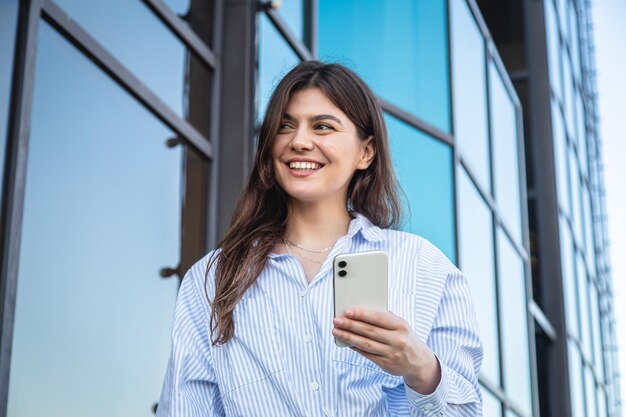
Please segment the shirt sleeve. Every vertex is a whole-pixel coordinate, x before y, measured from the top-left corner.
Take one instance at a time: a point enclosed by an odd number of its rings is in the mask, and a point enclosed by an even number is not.
[[[208,303],[202,299],[197,285],[194,281],[194,272],[202,274],[196,264],[184,277],[177,298],[172,334],[172,348],[160,399],[157,409],[156,417],[215,417],[224,415],[221,398],[212,362],[208,320]]]
[[[411,410],[411,417],[452,416],[482,416],[482,399],[478,382],[478,376],[483,355],[481,342],[478,334],[476,318],[466,278],[461,272],[455,269],[448,276],[432,329],[427,342],[439,361],[441,368],[441,379],[435,391],[427,396],[414,391],[405,385],[406,394]]]

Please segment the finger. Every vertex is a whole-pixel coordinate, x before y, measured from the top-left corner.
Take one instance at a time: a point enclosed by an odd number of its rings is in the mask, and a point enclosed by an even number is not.
[[[333,320],[333,323],[336,328],[354,333],[390,346],[398,335],[395,331],[386,329],[366,322],[351,320],[345,317],[338,317]]]
[[[345,316],[351,319],[365,322],[390,330],[398,330],[405,329],[408,327],[405,320],[388,311],[385,312],[372,310],[361,308],[352,308],[345,311]]]
[[[381,365],[383,357],[383,356],[368,352],[361,349],[357,347],[351,346],[350,348],[368,359],[378,365],[382,367]]]
[[[334,328],[332,332],[333,335],[353,346],[370,353],[383,356],[388,353],[389,347],[386,345],[379,342],[354,333],[336,328]]]

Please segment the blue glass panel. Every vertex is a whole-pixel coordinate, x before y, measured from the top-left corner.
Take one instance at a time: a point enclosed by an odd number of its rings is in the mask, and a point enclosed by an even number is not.
[[[566,124],[565,123],[568,136],[570,138],[575,142],[576,138],[574,135],[575,131],[574,104],[574,88],[570,61],[568,57],[566,49],[562,49],[562,60],[563,82],[563,106]]]
[[[489,145],[488,136],[485,57],[484,39],[465,0],[453,0],[450,7],[451,33],[452,74],[454,101],[454,131],[455,139],[463,156],[483,189],[490,191]]]
[[[580,353],[572,341],[568,341],[569,371],[570,396],[572,412],[572,417],[586,417],[585,408],[583,373],[581,358]]]
[[[13,67],[13,60],[17,22],[18,3],[17,0],[0,0],[0,58],[0,93],[0,185],[3,180],[5,155],[6,139],[7,132]],[[0,192],[0,206],[2,203],[2,197]]]
[[[194,97],[194,107],[208,108],[210,99],[209,89],[210,75],[208,70],[193,53],[189,53],[183,44],[142,1],[115,0],[101,1],[67,0],[57,0],[56,3],[62,8],[113,55],[174,111],[182,117],[187,117],[189,108],[189,95],[194,92],[204,99],[203,103],[198,103],[199,97]],[[199,121],[189,118],[195,127],[207,137],[209,129],[208,122],[203,117]],[[188,85],[191,81],[189,71],[193,71],[193,85]]]
[[[459,168],[457,178],[458,192],[458,217],[459,261],[460,268],[467,276],[476,309],[480,332],[484,348],[484,354],[481,374],[494,384],[499,385],[500,379],[497,317],[494,254],[493,229],[492,213],[463,169]]]
[[[494,157],[493,161],[494,167],[494,191],[498,207],[506,225],[518,243],[522,242],[521,233],[522,224],[521,217],[518,140],[517,135],[516,109],[494,64],[490,63],[489,68],[490,84],[492,148]]]
[[[596,388],[595,379],[590,369],[586,367],[585,370],[585,388],[586,396],[585,394],[586,402],[586,417],[597,417],[596,400]]]
[[[576,265],[578,285],[578,307],[580,319],[580,326],[582,346],[582,352],[587,360],[592,360],[591,324],[590,321],[589,296],[589,284],[587,276],[587,272],[582,257],[578,254],[576,254]]]
[[[283,76],[294,66],[300,61],[297,56],[286,43],[266,16],[262,14],[259,19],[259,58],[257,116],[257,120],[261,121],[270,97],[275,87]]]
[[[545,9],[546,30],[549,74],[550,84],[556,96],[561,100],[562,91],[560,67],[561,67],[560,45],[558,28],[558,24],[552,0],[544,1]]]
[[[283,2],[278,10],[279,13],[288,25],[294,34],[299,40],[303,41],[304,37],[304,23],[303,0],[287,0]]]
[[[444,252],[454,263],[456,259],[454,223],[453,164],[452,150],[449,146],[388,115],[386,119],[390,137],[392,157],[398,179],[407,198],[410,210],[404,209],[408,220],[403,228],[407,231],[418,234],[428,239]]]
[[[319,0],[319,53],[323,60],[340,62],[353,68],[361,75],[377,94],[423,119],[445,132],[450,132],[449,74],[448,69],[446,6],[445,0],[398,0],[381,2],[376,0],[346,0],[338,2],[333,0]]]
[[[557,190],[557,197],[560,207],[567,216],[571,216],[569,193],[569,160],[567,150],[567,146],[561,113],[556,103],[552,99],[552,129],[555,164],[555,170]]]
[[[573,228],[575,240],[579,245],[583,245],[582,215],[581,211],[582,209],[582,205],[580,187],[580,178],[576,156],[572,148],[570,146],[569,151],[570,184]]]
[[[597,395],[598,413],[598,417],[603,417],[607,416],[606,396],[603,389],[599,387],[597,391],[596,390]]]
[[[559,216],[559,224],[561,259],[562,278],[566,313],[566,321],[568,332],[576,337],[580,337],[578,322],[578,312],[577,281],[574,270],[574,264],[573,243],[570,230],[566,221],[562,216]]]
[[[481,388],[483,399],[483,416],[496,417],[502,417],[502,404],[499,399],[486,389],[481,386]]]
[[[37,52],[36,75],[21,244],[9,389],[8,416],[60,416],[69,417],[152,416],[152,405],[158,400],[169,353],[171,324],[178,284],[176,279],[163,280],[158,274],[161,267],[178,265],[180,253],[181,183],[181,147],[167,148],[164,141],[174,134],[143,108],[45,23],[41,21]]]
[[[598,291],[595,284],[590,284],[589,300],[590,304],[589,307],[591,315],[591,326],[593,349],[594,356],[593,357],[593,364],[596,372],[600,379],[604,380],[603,370],[602,353],[602,341],[600,331],[600,315],[598,295]]]
[[[528,415],[532,415],[532,404],[529,343],[527,313],[526,284],[523,261],[502,230],[498,229],[497,238],[500,317],[505,324],[502,328],[502,351],[504,367],[504,379],[503,384],[508,395],[521,411]]]
[[[587,142],[585,122],[585,114],[580,92],[577,88],[575,95],[577,122],[578,150],[579,148],[580,163],[582,175],[586,177],[588,176],[588,165],[587,146]]]
[[[191,0],[164,0],[165,3],[177,14],[181,16],[183,16],[188,12]]]
[[[595,269],[594,264],[596,259],[595,255],[594,244],[594,239],[593,232],[591,200],[590,193],[586,185],[583,188],[583,211],[585,222],[585,244],[586,258],[588,263],[588,267],[591,271]]]

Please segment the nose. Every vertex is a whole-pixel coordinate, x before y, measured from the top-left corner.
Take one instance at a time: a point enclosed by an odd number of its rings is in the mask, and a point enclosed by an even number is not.
[[[299,152],[313,149],[314,145],[308,133],[305,129],[297,129],[296,133],[291,142],[291,146],[293,150]]]

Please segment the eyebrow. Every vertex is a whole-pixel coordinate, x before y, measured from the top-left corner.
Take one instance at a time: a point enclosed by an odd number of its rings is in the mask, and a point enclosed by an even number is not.
[[[340,119],[335,116],[328,114],[322,114],[318,115],[312,116],[308,119],[310,123],[316,122],[322,120],[331,120],[337,123],[341,126],[343,127],[343,125]],[[296,119],[288,113],[284,113],[283,118],[291,121],[295,121]]]

